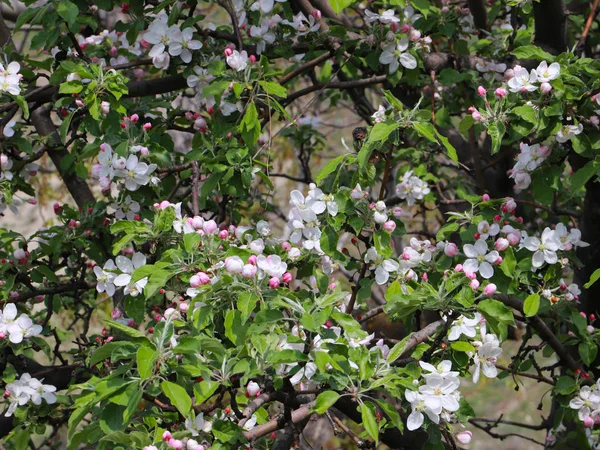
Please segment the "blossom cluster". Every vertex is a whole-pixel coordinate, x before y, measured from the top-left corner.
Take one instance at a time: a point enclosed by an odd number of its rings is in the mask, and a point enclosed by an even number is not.
[[[21,90],[20,86],[20,82],[22,78],[22,74],[20,74],[20,65],[17,61],[13,61],[6,66],[0,64],[0,93],[4,92],[8,93],[12,95],[19,95]]]
[[[13,303],[8,303],[0,313],[0,339],[8,338],[11,343],[16,344],[21,343],[23,339],[33,337],[39,335],[42,331],[42,326],[34,323],[28,315],[23,313],[19,317],[16,305]]]
[[[520,151],[517,162],[510,172],[510,177],[515,180],[516,187],[519,191],[527,188],[531,183],[531,178],[530,173],[539,167],[544,161],[550,155],[551,151],[550,147],[538,144],[529,145],[525,143],[520,143]]]
[[[127,158],[121,156],[115,152],[109,144],[103,143],[100,147],[100,153],[98,157],[98,163],[92,169],[92,174],[96,177],[100,179],[100,184],[103,190],[109,190],[113,179],[123,179],[125,188],[130,191],[136,191],[140,186],[144,186],[151,182],[158,182],[151,175],[157,169],[157,164],[149,164],[140,161],[133,149],[133,154],[129,154]]]
[[[423,425],[425,414],[434,424],[439,424],[441,418],[447,422],[453,421],[454,413],[459,410],[460,393],[458,389],[460,385],[460,381],[458,377],[458,372],[452,370],[452,362],[448,360],[443,360],[437,366],[421,361],[419,363],[423,371],[422,375],[424,382],[415,391],[407,389],[405,392],[405,398],[411,404],[412,410],[411,414],[407,417],[407,429],[411,431],[418,429]],[[415,380],[416,384],[423,380]]]
[[[597,383],[591,386],[582,386],[577,395],[569,403],[570,408],[577,410],[578,417],[583,423],[585,427],[590,428],[594,425],[600,416],[600,379]]]
[[[43,399],[48,404],[54,404],[57,400],[54,393],[57,389],[52,385],[44,384],[36,378],[31,377],[30,373],[22,373],[20,379],[6,385],[5,390],[5,398],[9,401],[9,406],[5,414],[6,418],[13,415],[18,406],[23,406],[30,402],[36,405],[41,405]]]
[[[142,292],[148,281],[148,276],[133,282],[132,281],[133,272],[146,264],[146,258],[144,254],[135,251],[130,259],[121,255],[116,257],[115,262],[111,259],[105,262],[103,269],[99,266],[94,266],[94,273],[97,278],[96,290],[100,293],[105,292],[112,297],[116,291],[116,287],[124,287],[124,294],[134,297],[138,295]]]

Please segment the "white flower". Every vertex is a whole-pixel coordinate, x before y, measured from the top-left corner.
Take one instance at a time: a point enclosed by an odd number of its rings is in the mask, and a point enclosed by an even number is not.
[[[118,171],[116,174],[121,177],[125,178],[125,186],[127,190],[134,191],[138,189],[141,186],[148,184],[150,178],[150,174],[157,168],[156,164],[151,164],[149,165],[143,162],[139,162],[137,155],[130,155],[126,161],[125,168]]]
[[[385,10],[381,14],[377,14],[367,9],[365,11],[365,22],[370,23],[377,21],[383,24],[397,23],[401,22],[399,18],[395,16],[395,12],[391,9]]]
[[[361,184],[357,184],[355,188],[351,191],[351,197],[356,200],[364,199],[368,196],[368,192],[363,190],[362,189],[360,185]]]
[[[180,56],[183,62],[189,64],[192,59],[192,50],[196,50],[201,49],[203,45],[201,41],[195,40],[193,38],[193,28],[185,28],[181,33],[175,33],[172,38],[172,41],[169,47],[169,54],[172,56]]]
[[[419,391],[426,399],[434,397],[440,398],[443,409],[444,409],[450,412],[456,412],[459,408],[459,403],[457,397],[454,393],[460,385],[460,382],[458,378],[454,376],[443,377],[442,375],[433,373],[426,378],[426,385],[420,386]]]
[[[351,348],[356,348],[367,345],[368,344],[374,339],[375,335],[374,333],[365,337],[366,338],[359,339],[361,338],[352,338],[347,335],[345,332],[345,336],[348,341],[348,346]]]
[[[5,126],[3,130],[3,135],[6,137],[13,137],[15,132],[13,127],[15,126],[17,122],[13,119],[8,122]]]
[[[384,260],[378,253],[374,247],[370,247],[364,257],[364,261],[371,264],[371,270],[375,267],[375,276],[376,282],[380,285],[386,284],[389,279],[389,274],[398,271],[400,267],[399,263],[391,259]]]
[[[19,95],[21,90],[19,84],[20,80],[19,76],[15,75],[0,75],[0,92],[4,91],[8,93],[14,95]]]
[[[546,61],[542,61],[538,66],[536,70],[537,76],[538,81],[543,82],[548,82],[557,78],[560,76],[560,67],[559,63],[552,63],[549,67]]]
[[[583,130],[583,124],[578,124],[576,125],[566,125],[561,128],[557,133],[556,137],[556,141],[560,143],[564,143],[570,140],[575,136],[580,134]]]
[[[215,77],[209,73],[207,69],[197,66],[193,67],[193,74],[187,77],[187,83],[188,87],[192,88],[196,88],[196,90],[201,92],[203,88],[209,84]]]
[[[409,39],[405,36],[396,43],[392,43],[385,46],[382,53],[379,58],[379,62],[385,65],[389,65],[389,73],[392,74],[397,71],[400,65],[408,69],[413,69],[417,67],[417,61],[414,56],[407,52],[409,45]]]
[[[479,272],[483,278],[488,279],[492,277],[494,273],[493,265],[499,257],[499,253],[495,250],[488,253],[488,243],[483,239],[478,239],[475,244],[467,244],[463,246],[463,250],[468,259],[462,264],[465,271],[476,273]]]
[[[248,64],[248,55],[245,50],[240,53],[236,50],[234,50],[231,55],[227,56],[226,60],[228,65],[233,69],[239,72],[245,70]]]
[[[518,162],[514,169],[515,170],[523,170],[532,171],[539,167],[540,165],[550,153],[550,148],[545,146],[541,146],[538,144],[531,145],[531,146],[524,143],[520,143],[520,148],[521,152],[518,156]]]
[[[271,277],[281,278],[282,275],[286,272],[287,268],[287,264],[281,260],[281,258],[277,255],[270,255],[266,257],[263,255],[259,255],[257,259],[257,265],[259,269],[267,274]]]
[[[186,418],[185,422],[185,426],[186,430],[190,431],[193,436],[198,436],[200,431],[208,432],[213,423],[209,421],[205,421],[203,413],[201,413],[196,416],[194,420]]]
[[[140,205],[137,201],[133,201],[129,195],[127,195],[122,203],[114,203],[109,206],[115,210],[115,218],[121,220],[125,218],[130,221],[134,221],[135,217],[140,210]]]
[[[152,60],[154,67],[155,67],[159,69],[165,70],[169,67],[170,63],[170,55],[167,53],[163,53],[153,57]]]
[[[327,207],[326,203],[321,199],[316,198],[309,195],[305,199],[302,193],[297,190],[295,190],[290,193],[290,204],[297,208],[302,219],[306,222],[313,222],[317,220],[317,215],[323,213]]]
[[[473,379],[474,383],[478,382],[481,371],[487,378],[496,378],[498,371],[495,364],[498,356],[503,352],[499,345],[499,342],[496,336],[492,334],[486,334],[483,338],[483,344],[479,346],[478,350],[474,357],[474,366]]]
[[[475,313],[473,320],[462,315],[457,318],[453,323],[449,333],[448,338],[450,341],[454,341],[460,338],[461,335],[464,335],[470,338],[474,338],[476,334],[476,329],[481,322],[482,316],[479,312]]]
[[[9,334],[9,339],[11,343],[17,344],[23,341],[24,338],[32,337],[38,335],[42,332],[42,326],[38,325],[34,325],[32,319],[25,314],[22,314],[17,320],[7,325],[6,329]]]
[[[386,109],[383,105],[379,105],[379,107],[377,111],[371,116],[374,120],[376,123],[384,121],[386,117]]]
[[[418,177],[412,175],[413,171],[408,171],[403,176],[402,182],[396,185],[396,194],[402,199],[406,199],[409,206],[414,205],[416,200],[421,200],[431,191],[426,183]]]
[[[309,380],[313,377],[316,372],[317,368],[316,364],[312,362],[308,362],[305,366],[300,369],[291,379],[290,377],[290,383],[294,386],[298,384],[303,380]]]
[[[258,40],[256,47],[256,53],[259,55],[265,51],[267,44],[273,44],[276,38],[275,34],[270,30],[269,24],[267,21],[263,21],[260,27],[256,26],[252,26],[249,33],[251,37]]]
[[[434,367],[432,364],[422,361],[418,361],[421,368],[429,373],[422,375],[426,379],[433,375],[438,375],[443,378],[450,377],[457,377],[459,373],[455,371],[451,371],[452,366],[452,362],[449,360],[444,360]]]
[[[336,216],[338,212],[339,208],[337,204],[333,195],[328,195],[324,194],[322,190],[316,187],[315,183],[310,183],[309,188],[308,195],[306,199],[306,203],[313,211],[322,209],[322,202],[324,202],[326,206],[328,213],[332,216]]]
[[[412,411],[407,420],[407,429],[411,431],[415,430],[421,427],[424,421],[424,413],[428,416],[431,421],[437,424],[439,423],[439,416],[442,411],[442,402],[440,397],[436,396],[426,396],[414,391],[407,390],[405,392],[405,397],[407,401],[411,403]]]
[[[589,386],[583,386],[580,390],[577,397],[573,398],[570,402],[569,406],[573,409],[578,410],[579,419],[582,421],[589,417],[595,411],[600,409],[600,396],[595,388],[592,390]]]
[[[487,221],[483,221],[478,224],[478,232],[480,235],[480,239],[486,239],[490,236],[496,236],[500,232],[500,228],[498,224],[494,222],[491,226]]]
[[[561,242],[557,237],[555,231],[551,230],[550,228],[546,227],[543,232],[541,238],[533,237],[529,237],[524,240],[523,246],[534,253],[532,260],[532,264],[534,268],[539,268],[546,262],[549,264],[554,264],[558,262],[557,252],[561,246]]]
[[[0,180],[9,180],[9,181],[13,179],[13,174],[10,170],[13,166],[13,161],[6,156],[5,154],[1,154],[0,157]]]
[[[514,71],[515,76],[508,81],[508,87],[511,92],[533,92],[538,88],[533,83],[537,82],[537,74],[534,68],[530,73],[524,68],[520,66],[515,66]]]
[[[170,28],[167,23],[161,20],[156,20],[148,26],[148,31],[143,35],[143,39],[148,43],[153,44],[153,48],[150,50],[149,55],[152,58],[163,54],[168,46],[173,42],[181,42],[181,31],[177,25],[172,25]]]
[[[116,268],[114,261],[110,258],[105,264],[103,268],[100,268],[100,266],[94,266],[94,273],[97,277],[97,281],[96,288],[99,293],[105,292],[111,297],[114,295],[115,291],[114,279],[116,278],[116,274],[112,273]]]
[[[114,285],[121,287],[125,286],[124,294],[135,296],[141,292],[147,283],[147,278],[142,279],[132,284],[131,283],[132,275],[136,269],[140,268],[146,264],[146,257],[142,253],[136,252],[133,255],[131,260],[124,256],[117,256],[116,261],[117,268],[123,272],[114,279]]]
[[[10,405],[5,415],[6,417],[10,417],[14,412],[18,406],[22,406],[26,404],[30,401],[36,405],[40,405],[43,399],[49,404],[55,404],[57,399],[55,395],[56,387],[52,385],[46,385],[36,378],[31,377],[29,373],[23,373],[20,379],[6,385],[6,390],[9,394],[8,399]]]

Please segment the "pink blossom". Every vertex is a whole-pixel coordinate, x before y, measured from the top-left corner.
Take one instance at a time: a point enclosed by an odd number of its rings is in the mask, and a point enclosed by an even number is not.
[[[508,93],[506,89],[501,88],[497,88],[495,91],[495,95],[499,98],[504,98],[507,94]]]
[[[130,116],[129,120],[134,123],[135,123],[139,120],[139,116],[138,114],[134,114]]]
[[[152,124],[148,122],[143,124],[143,129],[147,131],[151,129],[152,128]]]
[[[487,194],[483,194],[482,197],[482,201],[488,201],[490,200],[490,196],[486,193]]]
[[[486,95],[486,89],[482,86],[478,86],[478,87],[477,91],[479,96],[485,97]]]
[[[208,235],[212,235],[216,233],[218,227],[215,221],[214,220],[210,220],[206,222],[205,222],[203,227],[203,231]]]
[[[451,242],[447,243],[444,247],[444,252],[446,256],[451,257],[458,255],[459,251],[457,245]]]
[[[281,244],[282,249],[286,251],[290,250],[291,248],[291,244],[289,242],[285,241]]]
[[[389,233],[393,233],[396,227],[396,223],[392,220],[388,220],[390,221],[385,222],[383,226],[384,230],[388,231]]]
[[[466,277],[472,280],[476,279],[476,272],[466,271],[464,272]]]
[[[284,273],[282,277],[282,281],[285,283],[289,283],[291,282],[293,278],[291,273],[287,272],[285,273]]]
[[[495,243],[495,247],[497,251],[503,251],[505,250],[509,247],[510,243],[508,239],[504,238],[498,238]]]
[[[463,267],[462,264],[457,264],[455,267],[455,271],[457,272],[461,272],[463,271]]]
[[[314,9],[311,14],[316,20],[320,20],[322,18],[322,14],[320,10],[316,9]]]
[[[257,271],[257,267],[251,264],[247,264],[243,266],[242,271],[241,273],[242,277],[250,279],[254,277]]]
[[[552,86],[547,82],[542,82],[540,86],[540,91],[544,94],[551,92],[552,88]]]
[[[120,309],[116,308],[114,308],[111,313],[111,316],[112,320],[117,320],[122,318],[123,316],[123,315]]]
[[[275,289],[280,285],[280,281],[278,278],[274,277],[271,277],[268,283],[271,289]]]
[[[456,434],[456,440],[461,444],[466,445],[470,443],[472,438],[472,434],[470,431],[466,430],[460,432]]]
[[[491,283],[487,285],[486,285],[484,289],[484,294],[490,296],[494,294],[496,292],[497,288],[495,284]]]
[[[233,50],[231,48],[227,47],[224,51],[224,55],[227,57],[231,56],[233,54]]]
[[[219,233],[219,238],[222,239],[226,239],[228,238],[229,234],[227,230],[221,230]]]
[[[162,440],[166,442],[172,439],[172,436],[170,432],[169,431],[165,431],[162,435]]]
[[[480,284],[480,283],[477,279],[473,279],[470,283],[469,285],[473,290],[477,290],[479,288]]]
[[[189,307],[189,303],[185,302],[181,302],[183,303],[180,303],[179,308],[182,313],[186,313],[188,311]]]

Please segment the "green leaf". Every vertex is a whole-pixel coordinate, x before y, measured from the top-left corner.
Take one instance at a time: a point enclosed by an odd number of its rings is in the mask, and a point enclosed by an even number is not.
[[[395,344],[389,352],[387,360],[390,365],[399,358],[403,354],[405,349],[408,342],[411,338],[411,335],[409,334],[399,342]]]
[[[144,293],[147,299],[148,298],[155,294],[157,290],[164,287],[169,279],[173,277],[176,274],[170,270],[160,269],[154,272],[149,278],[148,282],[144,288]]]
[[[339,167],[349,155],[340,155],[332,160],[322,168],[316,178],[316,183],[319,184],[329,175],[337,171]]]
[[[253,311],[259,299],[257,295],[251,292],[243,292],[239,294],[237,306],[241,313],[242,324],[245,324],[248,319]]]
[[[578,349],[582,360],[587,366],[591,366],[595,359],[597,355],[598,350],[598,346],[592,341],[587,341],[579,344]]]
[[[134,328],[128,326],[112,320],[106,319],[102,321],[111,326],[112,330],[117,330],[122,333],[128,336],[135,338],[142,338],[146,339],[145,335],[138,330]]]
[[[568,395],[572,393],[577,389],[577,385],[574,379],[568,376],[561,376],[556,382],[554,389],[555,392],[562,395]]]
[[[63,119],[59,129],[59,134],[63,143],[66,143],[67,139],[67,136],[70,126],[72,120],[74,115],[74,111],[70,113]]]
[[[67,22],[70,27],[75,23],[79,14],[79,9],[75,4],[68,0],[62,0],[58,5],[57,9],[57,13]]]
[[[402,433],[404,429],[404,425],[401,419],[399,414],[396,410],[393,405],[390,404],[385,401],[380,400],[376,400],[378,405],[384,412],[388,417],[393,425]]]
[[[370,403],[363,403],[360,407],[362,419],[362,424],[369,435],[378,443],[379,433],[379,428],[376,417],[376,409],[374,404],[369,402]]]
[[[529,45],[525,46],[520,46],[511,52],[515,56],[520,59],[526,59],[545,60],[549,62],[553,62],[555,58],[554,56],[546,52],[540,48],[534,45]]]
[[[131,347],[133,352],[135,348],[134,344],[128,342],[120,341],[110,342],[95,350],[92,355],[89,362],[89,366],[91,367],[95,366],[99,362],[111,356],[112,352],[119,347]]]
[[[254,145],[257,141],[261,131],[260,123],[258,119],[258,113],[254,102],[250,102],[247,106],[245,114],[240,124],[240,131],[244,140],[247,145]]]
[[[331,407],[336,403],[340,396],[337,392],[330,391],[323,392],[317,397],[313,411],[319,414],[323,414]]]
[[[259,81],[259,84],[267,94],[282,98],[287,98],[287,89],[278,83],[274,82],[263,81]]]
[[[451,343],[451,347],[455,350],[461,352],[470,353],[468,352],[474,353],[475,351],[474,347],[469,343],[464,341],[457,341]]]
[[[385,141],[393,131],[399,128],[399,124],[390,120],[383,122],[379,122],[374,125],[367,140],[363,145],[358,154],[358,162],[360,167],[364,168],[366,165],[376,144]]]
[[[187,253],[190,253],[199,248],[199,245],[201,241],[202,236],[200,234],[196,233],[188,233],[184,235],[184,248]]]
[[[14,97],[16,102],[23,112],[23,115],[25,119],[29,119],[29,111],[28,104],[24,97],[19,95],[20,96]]]
[[[136,361],[140,377],[143,381],[149,378],[152,374],[154,364],[159,354],[153,349],[145,346],[141,346],[137,351],[136,356]]]
[[[458,157],[457,152],[453,145],[450,143],[448,139],[437,131],[437,129],[434,129],[437,137],[445,148],[446,149],[451,160],[457,164],[458,164]]]
[[[576,194],[596,173],[599,167],[600,163],[593,161],[589,161],[574,174],[571,178],[570,195]]]
[[[492,146],[491,153],[493,154],[497,153],[500,149],[502,139],[505,133],[506,129],[503,123],[498,121],[494,123],[489,124],[488,129],[488,133],[492,140]]]
[[[589,281],[588,282],[584,284],[584,288],[589,289],[599,278],[600,280],[600,268],[594,271],[590,277]]]
[[[523,307],[524,312],[527,317],[530,317],[536,315],[539,309],[540,303],[540,298],[539,294],[535,293],[528,296],[524,302]]]
[[[511,112],[526,121],[533,124],[537,122],[536,112],[532,106],[526,105],[515,107]]]
[[[170,399],[171,403],[175,406],[182,415],[187,417],[191,409],[192,401],[185,389],[177,384],[167,381],[163,381],[161,385],[162,390],[166,396]]]
[[[350,6],[353,2],[353,0],[329,0],[329,2],[334,11],[338,14],[343,11],[346,7]]]

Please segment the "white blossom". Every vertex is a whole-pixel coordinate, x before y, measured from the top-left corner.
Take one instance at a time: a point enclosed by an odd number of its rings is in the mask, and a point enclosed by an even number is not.
[[[405,36],[396,43],[391,43],[385,46],[382,53],[379,58],[379,62],[385,65],[389,65],[389,73],[392,74],[396,72],[400,65],[408,69],[413,69],[417,67],[417,60],[413,55],[407,52],[409,45],[409,39]]]
[[[473,273],[479,272],[483,278],[488,279],[492,277],[494,273],[493,264],[499,259],[499,253],[495,250],[488,252],[488,243],[483,239],[478,239],[473,246],[473,244],[467,244],[463,246],[463,250],[468,259],[463,264],[464,270]]]
[[[555,232],[548,227],[546,227],[542,233],[541,239],[537,237],[527,237],[523,242],[524,247],[533,252],[532,264],[534,268],[540,268],[545,262],[549,264],[556,264],[558,260],[557,251],[561,248],[561,243]]]

